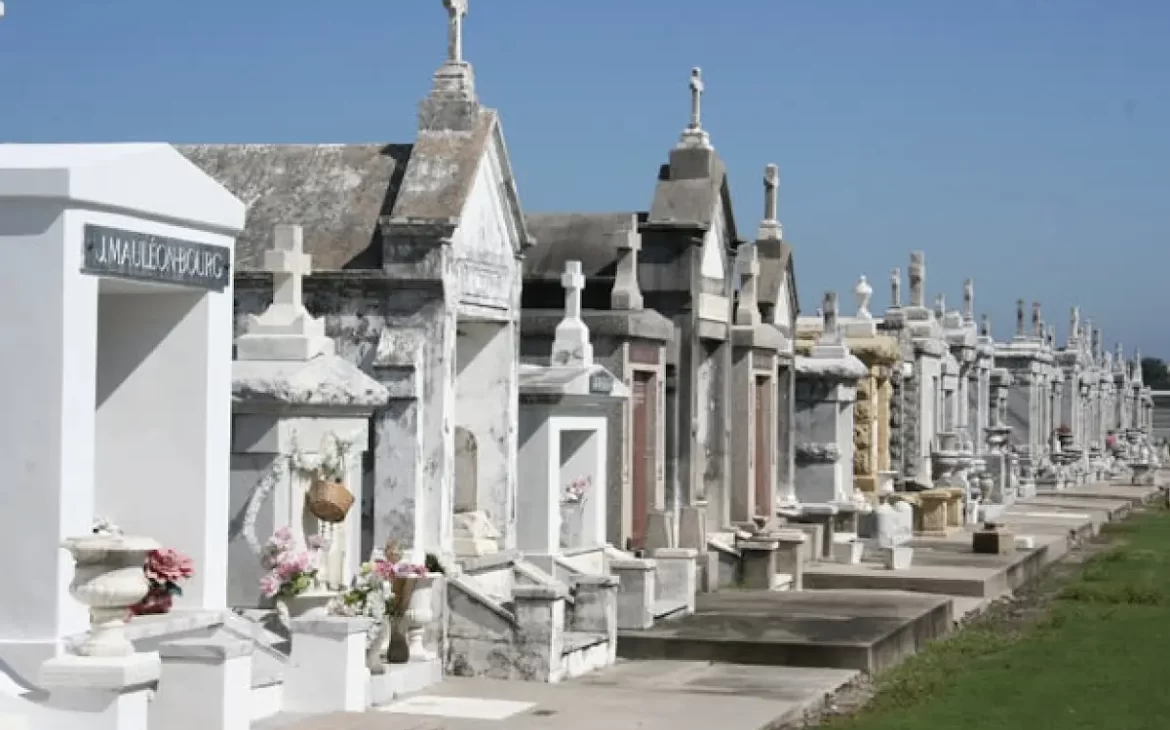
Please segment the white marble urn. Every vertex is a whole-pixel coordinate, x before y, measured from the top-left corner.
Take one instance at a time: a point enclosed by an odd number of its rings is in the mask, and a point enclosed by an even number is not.
[[[150,587],[143,570],[147,555],[160,546],[150,538],[125,536],[118,534],[98,533],[66,539],[62,545],[75,559],[75,574],[70,586],[70,594],[89,609],[92,630],[72,649],[82,656],[107,657],[129,656],[135,651],[124,630],[130,607],[145,597]]]

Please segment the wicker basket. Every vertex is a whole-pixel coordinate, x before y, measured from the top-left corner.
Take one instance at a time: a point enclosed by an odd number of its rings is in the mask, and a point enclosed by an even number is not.
[[[354,496],[342,483],[319,479],[312,484],[306,495],[307,506],[312,514],[320,520],[330,523],[338,523],[344,521],[354,502]]]

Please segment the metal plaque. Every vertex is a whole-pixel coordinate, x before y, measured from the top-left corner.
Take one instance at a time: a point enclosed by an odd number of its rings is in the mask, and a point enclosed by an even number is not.
[[[83,233],[83,273],[143,281],[171,283],[219,292],[224,290],[231,281],[231,250],[226,247],[87,224]]]

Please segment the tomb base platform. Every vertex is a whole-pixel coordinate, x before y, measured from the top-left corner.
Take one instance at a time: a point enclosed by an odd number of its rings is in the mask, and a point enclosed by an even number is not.
[[[1052,492],[1041,490],[1037,491],[1036,497],[1065,496],[1086,499],[1125,500],[1135,505],[1151,502],[1159,496],[1162,491],[1157,487],[1127,485],[1103,483],[1095,483],[1088,485],[1068,488],[1059,492]]]
[[[361,714],[325,715],[310,717],[280,716],[254,725],[252,730],[438,730],[587,730],[637,727],[641,730],[707,730],[714,726],[730,730],[754,730],[799,722],[806,713],[823,707],[828,696],[859,678],[856,670],[719,665],[682,661],[628,662],[572,681],[552,685],[473,678],[450,678],[418,695]]]
[[[1054,496],[1038,496],[1018,501],[1017,505],[1022,508],[1030,508],[1035,507],[1065,509],[1090,513],[1103,512],[1109,521],[1118,521],[1127,518],[1132,511],[1133,505],[1131,501],[1123,499],[1085,498],[1070,492],[1062,492]]]
[[[897,571],[887,569],[877,551],[868,551],[861,564],[853,565],[821,563],[807,566],[804,578],[806,590],[839,589],[899,591],[984,598],[992,598],[1008,594],[1034,579],[1049,562],[1046,558],[1048,543],[1064,541],[1062,536],[1046,536],[1037,538],[1036,547],[1030,550],[1021,550],[1009,555],[974,554],[971,544],[972,532],[961,531],[944,538],[936,539],[917,537],[907,544],[914,549],[913,562],[909,569]]]
[[[893,666],[920,649],[926,643],[947,633],[952,625],[952,603],[950,597],[891,591],[729,591],[699,595],[695,614],[643,630],[618,632],[618,656],[629,659],[668,659],[772,666],[827,667],[875,672]]]

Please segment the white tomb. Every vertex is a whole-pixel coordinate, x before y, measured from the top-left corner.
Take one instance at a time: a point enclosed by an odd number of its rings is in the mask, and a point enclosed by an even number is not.
[[[0,272],[0,329],[13,344],[0,373],[0,459],[9,467],[0,498],[10,527],[0,532],[0,553],[21,558],[9,562],[0,610],[0,665],[25,678],[34,677],[39,663],[60,652],[62,638],[84,632],[90,625],[83,606],[68,595],[73,560],[59,547],[65,538],[90,532],[96,514],[109,517],[132,534],[158,535],[165,544],[192,556],[197,570],[178,605],[215,611],[226,607],[231,357],[233,305],[232,276],[234,240],[245,224],[245,205],[166,144],[113,144],[109,145],[0,145],[0,244],[6,264]]]
[[[562,281],[566,291],[565,317],[556,329],[549,366],[524,365],[520,366],[519,463],[522,478],[518,485],[518,503],[524,506],[517,517],[517,547],[526,554],[555,555],[565,549],[602,548],[606,541],[607,409],[629,396],[629,389],[602,366],[594,363],[588,329],[581,317],[581,292],[585,285],[580,261],[568,261]]]

